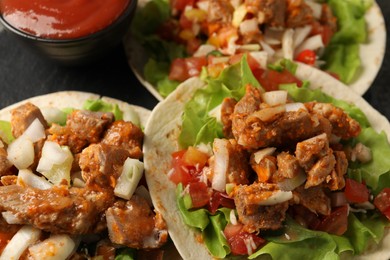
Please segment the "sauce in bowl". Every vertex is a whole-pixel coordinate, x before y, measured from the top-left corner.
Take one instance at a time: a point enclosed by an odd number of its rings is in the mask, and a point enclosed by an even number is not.
[[[4,19],[11,25],[18,29],[38,37],[52,39],[73,39],[83,37],[101,30],[114,22],[123,12],[129,4],[131,0],[0,0],[0,11]]]

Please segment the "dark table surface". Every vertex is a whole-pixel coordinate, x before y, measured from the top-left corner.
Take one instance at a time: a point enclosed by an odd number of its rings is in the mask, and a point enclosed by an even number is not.
[[[143,106],[151,110],[158,102],[141,84],[135,77],[128,65],[124,51],[121,45],[107,58],[99,62],[83,67],[70,68],[58,66],[38,57],[18,43],[5,32],[3,30],[0,34],[0,108],[4,107],[27,98],[33,96],[64,90],[75,90],[93,92],[98,94],[120,99],[130,103]],[[363,97],[390,120],[390,91],[388,87],[388,82],[390,82],[390,33],[387,33],[387,39],[386,54],[381,68],[372,86]],[[377,0],[386,20],[386,28],[390,28],[390,0]]]

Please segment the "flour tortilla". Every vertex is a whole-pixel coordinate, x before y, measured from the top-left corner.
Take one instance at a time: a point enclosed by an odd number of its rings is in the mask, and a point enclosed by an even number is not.
[[[365,17],[368,35],[367,43],[360,44],[360,50],[361,68],[356,79],[347,86],[360,95],[362,95],[369,89],[376,77],[382,64],[384,58],[386,47],[386,29],[384,17],[378,4],[374,1],[372,7],[366,12]],[[133,38],[129,32],[124,41],[125,51],[128,58],[128,62],[133,72],[137,78],[152,95],[160,101],[164,99],[159,93],[154,85],[153,85],[144,78],[143,69],[149,58],[149,56],[140,44]],[[142,7],[151,0],[138,0],[138,8]]]
[[[145,175],[154,205],[158,211],[162,213],[163,217],[167,221],[169,233],[179,252],[184,259],[213,259],[206,247],[201,241],[201,234],[190,228],[184,223],[176,203],[175,188],[175,184],[168,179],[167,174],[171,167],[171,153],[180,149],[177,142],[182,123],[181,118],[186,102],[190,99],[196,90],[206,85],[198,78],[192,78],[181,84],[170,96],[156,106],[151,115],[145,129],[144,153]],[[319,88],[324,92],[338,99],[341,99],[354,104],[364,111],[369,121],[374,129],[379,132],[384,131],[387,135],[390,142],[390,124],[388,120],[366,102],[363,98],[346,86],[332,77],[308,66],[301,64],[298,67],[296,75],[301,79],[309,80],[313,89]],[[390,259],[390,234],[388,229],[386,236],[378,248],[374,249],[372,253],[356,258],[361,259]]]

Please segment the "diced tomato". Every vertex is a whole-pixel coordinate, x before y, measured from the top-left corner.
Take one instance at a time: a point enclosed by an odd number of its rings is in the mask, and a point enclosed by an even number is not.
[[[260,68],[257,69],[253,71],[253,73],[256,78],[264,89],[268,91],[278,90],[280,84],[292,83],[296,83],[298,87],[302,87],[302,81],[300,80],[287,70],[284,70],[281,72],[274,70],[269,70],[265,71]]]
[[[175,10],[173,11],[182,12],[185,10],[186,6],[194,6],[196,0],[172,0],[171,3],[171,7]]]
[[[228,208],[233,209],[235,208],[234,200],[227,195],[227,194],[216,191],[214,189],[211,197],[209,201],[208,208],[209,210],[213,215],[217,210],[220,206]]]
[[[191,146],[190,146],[183,155],[183,160],[186,165],[190,165],[198,168],[199,169],[203,168],[206,164],[209,156],[205,153]]]
[[[314,51],[310,50],[304,50],[298,54],[296,58],[296,62],[297,61],[310,65],[314,65],[316,60],[316,53]]]
[[[244,225],[240,224],[235,225],[228,223],[224,230],[224,234],[230,246],[231,252],[234,255],[248,255],[255,252],[259,246],[263,245],[266,241],[262,238],[252,233],[245,232],[242,228]],[[251,252],[248,252],[248,249],[251,249]]]
[[[187,44],[186,49],[188,54],[193,55],[198,49],[202,43],[198,38],[194,38],[192,39],[188,41],[187,40]]]
[[[343,235],[346,231],[348,227],[348,205],[347,205],[336,208],[335,211],[334,209],[330,215],[325,217],[317,227],[316,229],[322,231],[332,234],[337,235]]]
[[[180,28],[183,29],[191,29],[192,31],[193,23],[193,22],[187,18],[187,15],[186,17],[185,12],[183,12],[180,17],[179,22]]]
[[[189,78],[189,75],[186,67],[186,63],[185,59],[181,58],[174,59],[171,65],[170,68],[169,76],[168,76],[170,80],[176,80],[181,82],[184,81]]]
[[[246,53],[247,57],[247,61],[250,68],[252,72],[257,69],[260,68],[260,64],[249,54],[251,53]],[[230,57],[229,62],[229,64],[235,64],[241,61],[242,57],[245,53],[239,53]]]
[[[192,208],[199,208],[204,206],[208,204],[210,200],[211,194],[210,190],[204,182],[193,182],[188,184],[189,193],[192,201]]]
[[[369,200],[369,191],[367,187],[364,183],[360,183],[352,179],[348,178],[346,179],[345,190],[345,195],[349,203],[363,203]]]
[[[201,72],[203,66],[207,66],[207,60],[205,56],[201,56],[203,57],[190,57],[185,59],[186,64],[186,68],[188,72],[189,77],[198,76]]]
[[[313,22],[312,25],[312,29],[310,35],[316,35],[320,34],[322,38],[322,40],[325,46],[327,46],[332,38],[334,33],[329,25],[323,24],[325,25],[323,25],[318,22]]]
[[[374,204],[382,214],[384,214],[390,221],[390,188],[385,188],[375,197],[374,202]]]

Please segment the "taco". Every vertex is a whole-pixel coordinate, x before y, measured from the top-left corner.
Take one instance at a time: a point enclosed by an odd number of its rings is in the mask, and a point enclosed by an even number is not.
[[[186,259],[207,259],[236,257],[243,254],[245,258],[254,259],[270,256],[274,259],[338,259],[342,256],[352,256],[358,259],[386,259],[390,257],[389,209],[390,165],[387,158],[390,154],[390,122],[357,94],[332,77],[300,63],[294,70],[294,75],[305,82],[300,88],[296,83],[281,84],[278,91],[263,92],[245,60],[226,69],[219,78],[206,81],[195,78],[188,80],[155,107],[145,129],[144,156],[146,178],[154,205],[167,222],[169,233],[182,257]]]
[[[184,80],[206,71],[211,75],[217,75],[229,64],[238,60],[242,53],[250,53],[252,67],[272,63],[281,58],[285,58],[303,62],[330,73],[338,78],[361,95],[370,87],[380,68],[385,52],[385,37],[386,33],[384,19],[380,9],[375,1],[352,1],[346,0],[308,1],[227,1],[205,0],[190,1],[142,0],[139,4],[132,26],[131,32],[125,41],[125,46],[131,68],[139,80],[158,100],[162,100]]]
[[[154,211],[143,175],[142,151],[143,129],[150,114],[149,110],[114,99],[85,92],[63,91],[31,98],[0,110],[1,161],[0,186],[0,259],[66,259],[71,258],[89,259],[95,257],[113,259],[120,256],[129,258],[146,257],[161,258],[168,238],[165,222],[159,213]]]

